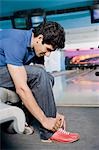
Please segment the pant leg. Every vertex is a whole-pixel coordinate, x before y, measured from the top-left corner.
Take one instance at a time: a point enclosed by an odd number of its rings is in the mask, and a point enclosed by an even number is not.
[[[49,75],[48,74],[42,67],[33,65],[34,66],[25,66],[26,72],[27,72],[28,80],[28,84],[34,96],[35,97],[38,104],[44,112],[47,115],[45,116],[51,117],[55,117],[56,115],[56,106],[54,100],[53,92],[52,90],[51,81],[53,81],[53,78]],[[0,68],[0,86],[3,87],[10,88],[14,89],[14,85],[10,75],[8,71],[7,67],[2,67],[4,68]],[[40,125],[39,127],[40,133],[41,138],[43,139],[47,139],[54,133],[45,129]]]
[[[34,96],[35,97],[38,104],[44,112],[46,116],[51,117],[56,117],[56,107],[54,99],[54,97],[52,89],[52,84],[54,83],[53,78],[52,76],[45,71],[45,69],[40,66],[35,66],[35,65],[33,66],[25,66],[25,68],[27,72],[28,80],[28,84]],[[45,129],[41,126],[40,127],[40,135],[42,139],[47,139],[54,133]]]
[[[2,87],[13,90],[14,91],[15,91],[15,87],[9,72],[6,66],[4,67],[0,67],[0,87]]]

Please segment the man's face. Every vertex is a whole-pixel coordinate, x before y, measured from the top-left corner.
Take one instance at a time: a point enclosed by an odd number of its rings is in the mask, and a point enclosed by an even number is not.
[[[49,57],[51,52],[55,50],[53,49],[52,45],[46,44],[42,44],[43,38],[42,34],[41,36],[40,34],[38,37],[37,36],[35,40],[34,38],[34,44],[33,45],[35,52],[38,57],[45,56]]]

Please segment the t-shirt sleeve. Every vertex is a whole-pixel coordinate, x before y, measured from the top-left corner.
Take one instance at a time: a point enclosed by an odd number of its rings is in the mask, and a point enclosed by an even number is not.
[[[5,60],[7,64],[10,64],[18,66],[22,66],[23,65],[23,61],[25,54],[25,48],[20,45],[22,44],[18,43],[16,43],[18,42],[12,39],[6,39],[3,41],[1,42],[5,42],[1,44],[5,45],[3,44],[5,43],[6,46],[4,46],[4,50],[5,58],[7,60]]]

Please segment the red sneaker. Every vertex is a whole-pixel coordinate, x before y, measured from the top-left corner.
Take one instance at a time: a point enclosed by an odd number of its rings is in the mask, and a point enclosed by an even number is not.
[[[47,140],[41,140],[44,142],[56,142],[67,143],[71,143],[76,141],[80,139],[80,135],[77,133],[71,133],[66,131],[61,128],[59,129]]]

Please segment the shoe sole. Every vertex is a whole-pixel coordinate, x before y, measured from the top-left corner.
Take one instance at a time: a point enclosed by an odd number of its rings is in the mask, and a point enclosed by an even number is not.
[[[74,141],[68,142],[69,141],[65,142],[61,142],[53,140],[47,139],[49,140],[40,140],[44,143],[65,143],[63,144],[68,143],[73,143],[79,140],[81,139],[78,139]]]
[[[41,142],[46,143],[52,143],[53,141],[49,139],[47,140],[42,140],[41,138]]]

